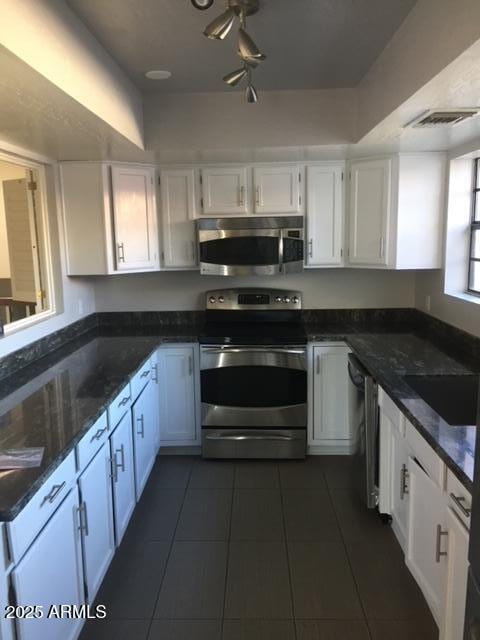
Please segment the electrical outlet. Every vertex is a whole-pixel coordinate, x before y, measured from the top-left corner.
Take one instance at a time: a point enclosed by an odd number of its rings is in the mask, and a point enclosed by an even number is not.
[[[431,296],[429,295],[427,295],[425,299],[425,307],[426,311],[430,311],[431,309]]]

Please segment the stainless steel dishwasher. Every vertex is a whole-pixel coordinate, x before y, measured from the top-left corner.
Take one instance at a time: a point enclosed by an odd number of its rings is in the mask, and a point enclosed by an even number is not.
[[[352,432],[358,433],[356,456],[356,468],[357,480],[356,484],[361,498],[369,509],[374,509],[378,503],[378,468],[379,452],[378,413],[378,394],[377,385],[374,379],[354,354],[349,354],[348,370],[350,382],[349,399],[349,414],[352,421]]]

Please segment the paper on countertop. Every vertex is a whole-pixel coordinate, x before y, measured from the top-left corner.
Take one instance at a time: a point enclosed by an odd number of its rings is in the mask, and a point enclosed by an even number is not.
[[[24,448],[0,450],[0,470],[22,469],[36,467],[40,466],[42,461],[44,451],[44,447],[26,447]]]

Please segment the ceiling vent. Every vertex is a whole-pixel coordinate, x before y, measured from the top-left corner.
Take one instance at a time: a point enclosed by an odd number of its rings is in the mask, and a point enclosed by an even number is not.
[[[417,128],[427,128],[443,126],[455,125],[479,114],[480,112],[480,107],[475,108],[469,108],[453,110],[429,110],[405,126]]]

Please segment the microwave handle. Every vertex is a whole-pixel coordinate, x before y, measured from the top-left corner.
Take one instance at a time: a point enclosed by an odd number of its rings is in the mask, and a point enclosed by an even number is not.
[[[281,229],[279,231],[279,271],[281,274],[284,270],[284,235],[283,237],[284,231],[285,230]]]

